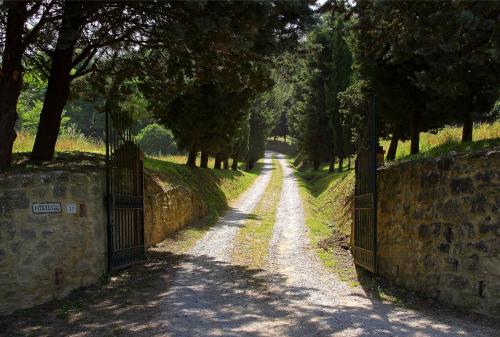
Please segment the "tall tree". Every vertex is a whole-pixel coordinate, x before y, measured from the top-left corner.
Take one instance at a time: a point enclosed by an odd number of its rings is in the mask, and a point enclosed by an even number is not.
[[[454,121],[463,124],[462,141],[472,141],[473,121],[485,121],[495,117],[491,112],[494,105],[500,94],[498,82],[500,75],[500,23],[498,16],[500,5],[497,1],[452,1],[420,6],[411,6],[411,10],[417,14],[420,22],[417,26],[406,21],[406,25],[412,29],[407,32],[409,46],[404,45],[412,54],[423,54],[426,68],[413,76],[416,84],[428,90],[435,98],[430,102],[438,109],[446,111],[449,116],[448,120]],[[411,16],[405,16],[409,22]],[[417,37],[426,36],[426,39]]]
[[[49,58],[50,62],[35,60],[41,70],[47,73],[48,83],[38,129],[31,157],[34,160],[48,160],[53,157],[60,126],[61,116],[70,94],[71,84],[74,79],[96,71],[103,72],[107,70],[99,67],[100,62],[106,63],[111,58],[110,54],[119,55],[124,53],[124,48],[133,49],[145,42],[148,38],[156,17],[156,12],[164,13],[166,5],[155,9],[152,3],[140,3],[118,2],[114,4],[102,1],[67,1],[63,3],[60,23],[57,27],[58,31],[57,40],[53,49],[43,47],[41,51]]]
[[[61,27],[54,51],[52,55],[52,61],[44,103],[40,117],[40,120],[31,157],[34,160],[48,160],[52,158],[54,154],[55,146],[59,132],[62,114],[65,105],[69,96],[70,91],[71,71],[73,68],[73,55],[82,27],[85,23],[84,10],[84,3],[75,1],[69,1],[64,4]]]
[[[17,117],[17,112],[16,108],[22,86],[23,72],[24,72],[23,61],[27,48],[34,43],[40,31],[49,21],[53,20],[50,15],[53,6],[53,2],[41,1],[33,3],[21,1],[4,1],[0,6],[0,13],[6,18],[6,22],[1,22],[0,27],[6,30],[2,37],[4,40],[3,46],[2,61],[0,76],[0,169],[10,166],[12,158],[12,154],[13,144],[16,138],[16,133],[14,129]]]
[[[347,88],[351,80],[352,70],[351,71],[352,60],[352,56],[346,41],[344,39],[346,32],[344,28],[344,18],[334,15],[330,19],[329,26],[333,29],[329,35],[329,41],[325,41],[324,53],[331,59],[327,64],[328,76],[325,86],[326,109],[327,108],[333,135],[333,146],[331,158],[330,171],[333,171],[333,163],[335,156],[339,158],[339,163],[338,170],[342,172],[343,160],[347,154],[346,144],[349,142],[346,138],[350,136],[340,111],[340,107],[338,95]]]

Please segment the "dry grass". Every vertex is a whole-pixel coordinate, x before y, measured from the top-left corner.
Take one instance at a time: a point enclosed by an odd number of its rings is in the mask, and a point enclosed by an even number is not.
[[[187,161],[187,155],[152,155],[148,157],[162,161],[166,161],[179,164],[185,164]],[[209,164],[213,164],[214,163],[209,161]],[[211,157],[210,160],[211,158],[213,162],[213,160]]]
[[[83,152],[105,154],[105,145],[103,141],[96,139],[77,133],[71,133],[69,134],[63,134],[58,137],[56,148],[56,152],[62,153],[71,152]],[[35,135],[27,132],[19,131],[14,146],[14,153],[22,153],[31,152],[34,143]],[[187,161],[187,155],[179,154],[175,155],[148,156],[151,158],[178,164],[185,164]],[[210,156],[208,164],[208,167],[213,167],[215,159]],[[199,156],[196,163],[199,165]]]
[[[429,133],[421,133],[420,138],[420,152],[423,153],[428,152],[432,149],[441,146],[449,144],[460,144],[462,132],[462,127],[447,126],[435,134]],[[479,123],[475,124],[473,132],[473,141],[477,141],[500,138],[500,121],[489,124],[485,123]],[[407,141],[398,143],[396,158],[400,158],[408,156],[410,153],[410,141]],[[390,140],[384,140],[380,142],[386,151],[389,148]]]
[[[56,152],[84,152],[104,154],[105,152],[105,146],[103,142],[77,133],[73,133],[71,134],[63,134],[59,136],[56,145]],[[14,152],[18,153],[23,152],[31,152],[34,143],[35,135],[25,132],[19,131],[16,140],[14,143]]]

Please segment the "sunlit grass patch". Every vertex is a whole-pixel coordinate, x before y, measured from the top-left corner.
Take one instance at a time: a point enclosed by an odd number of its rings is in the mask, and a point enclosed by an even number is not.
[[[84,135],[79,133],[69,133],[67,134],[61,134],[58,138],[56,145],[56,152],[83,152],[105,154],[105,144],[101,141]],[[14,145],[13,152],[31,152],[32,150],[35,139],[35,134],[20,131],[17,135]]]
[[[489,148],[489,147],[499,145],[500,141],[500,120],[493,123],[475,123],[473,131],[473,142],[461,143],[462,128],[458,126],[447,126],[435,134],[429,133],[421,133],[420,138],[420,154],[411,156],[411,158],[433,157],[448,153],[451,151],[466,152]],[[399,142],[396,154],[396,159],[410,159],[410,140],[403,142]],[[380,143],[387,152],[391,140],[381,140]]]

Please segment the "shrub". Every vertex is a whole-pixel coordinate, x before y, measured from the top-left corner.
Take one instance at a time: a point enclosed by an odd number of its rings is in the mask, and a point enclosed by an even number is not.
[[[154,123],[146,126],[141,130],[137,136],[137,139],[143,151],[147,154],[161,155],[162,154],[171,154],[176,153],[177,148],[171,131],[158,124]]]

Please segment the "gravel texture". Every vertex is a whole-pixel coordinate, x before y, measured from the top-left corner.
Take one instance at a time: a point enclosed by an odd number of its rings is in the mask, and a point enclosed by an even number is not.
[[[279,160],[284,170],[284,183],[273,236],[270,247],[269,267],[272,272],[283,275],[286,280],[286,287],[293,289],[295,297],[288,306],[293,327],[284,335],[293,336],[474,336],[500,336],[500,332],[438,312],[423,313],[395,306],[392,304],[369,298],[361,287],[355,288],[348,287],[333,274],[325,270],[309,244],[307,229],[304,223],[304,213],[295,176],[284,157],[280,156]],[[272,288],[281,289],[277,294],[283,293],[283,284],[274,284]]]
[[[351,288],[344,284],[333,274],[325,270],[310,246],[307,229],[304,223],[304,213],[296,179],[284,156],[276,154],[284,171],[283,187],[269,250],[269,258],[265,270],[258,270],[232,264],[229,255],[233,247],[232,241],[247,216],[260,199],[269,178],[270,161],[268,152],[263,175],[232,210],[195,246],[186,260],[178,266],[174,280],[162,305],[163,311],[162,321],[167,335],[179,336],[394,336],[499,336],[498,332],[488,327],[462,320],[452,315],[438,311],[422,313],[370,298],[361,287]]]
[[[166,333],[173,336],[193,336],[226,335],[243,336],[238,328],[249,324],[253,321],[252,314],[246,312],[248,307],[244,300],[246,294],[251,287],[246,286],[253,281],[252,274],[244,267],[230,265],[233,241],[240,227],[244,225],[246,218],[257,205],[267,186],[271,176],[272,162],[270,153],[266,153],[261,175],[251,187],[242,195],[231,209],[206,234],[188,253],[186,259],[177,266],[174,280],[170,285],[166,298],[162,304],[163,317]],[[254,295],[247,297],[253,301]]]

